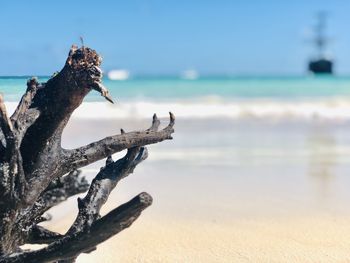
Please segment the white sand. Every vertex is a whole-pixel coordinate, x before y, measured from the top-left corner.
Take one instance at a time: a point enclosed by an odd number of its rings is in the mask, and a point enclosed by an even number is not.
[[[205,219],[198,221],[182,219],[158,218],[148,216],[146,211],[141,218],[128,229],[100,245],[97,250],[88,255],[81,255],[76,262],[99,262],[103,263],[118,262],[225,262],[300,262],[304,263],[313,262],[350,262],[349,252],[350,242],[350,217],[320,217],[288,218],[260,218],[240,220],[236,219],[229,222],[210,222]],[[52,228],[58,230],[59,226]]]

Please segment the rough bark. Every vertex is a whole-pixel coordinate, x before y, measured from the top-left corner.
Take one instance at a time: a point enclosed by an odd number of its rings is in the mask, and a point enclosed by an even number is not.
[[[142,193],[123,205],[113,210],[105,216],[100,217],[100,210],[119,181],[134,171],[135,167],[148,157],[146,145],[152,144],[171,139],[175,120],[174,115],[170,113],[169,125],[159,131],[159,119],[154,115],[151,127],[145,130],[119,134],[108,137],[76,149],[62,149],[61,144],[62,133],[71,115],[91,90],[97,90],[109,103],[113,101],[107,90],[102,84],[101,59],[95,51],[87,47],[72,46],[63,69],[45,83],[39,83],[35,77],[28,80],[26,91],[11,118],[7,113],[3,97],[0,95],[0,262],[72,262],[82,253],[94,250],[97,245],[131,225],[138,217],[144,209],[151,205],[153,199],[146,193]],[[88,191],[86,196],[78,201],[79,213],[66,234],[61,234],[50,231],[37,224],[50,218],[46,213],[49,209],[74,195]],[[89,185],[78,169],[106,157],[106,164]],[[27,244],[48,244],[47,247],[34,251],[21,251],[20,245]],[[126,149],[128,153],[122,158],[113,162],[111,155]]]

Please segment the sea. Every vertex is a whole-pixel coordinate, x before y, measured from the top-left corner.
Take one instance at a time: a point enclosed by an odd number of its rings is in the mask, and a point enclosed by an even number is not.
[[[240,76],[236,77],[202,77],[193,81],[172,77],[137,77],[122,81],[103,80],[103,84],[108,88],[116,104],[111,104],[95,91],[91,91],[82,104],[74,113],[63,135],[63,148],[74,148],[116,133],[122,128],[128,131],[146,129],[150,124],[153,113],[158,113],[163,128],[168,122],[168,111],[174,112],[176,119],[174,140],[149,146],[149,159],[137,170],[151,176],[146,180],[155,180],[154,184],[135,182],[135,187],[141,191],[145,185],[161,200],[168,200],[163,206],[159,204],[159,213],[171,213],[170,217],[182,216],[194,215],[200,198],[208,201],[200,217],[207,217],[211,209],[219,212],[217,218],[227,218],[245,216],[277,215],[328,214],[337,213],[350,214],[350,208],[347,204],[350,197],[347,185],[350,185],[350,91],[350,77],[327,76],[283,77]],[[1,77],[0,90],[3,94],[9,111],[13,111],[25,88],[28,77]],[[104,163],[99,163],[84,170],[93,177]],[[181,198],[172,191],[175,184],[181,189]],[[48,77],[39,77],[39,81],[47,81]],[[178,208],[174,214],[173,206]],[[163,177],[166,170],[166,181]]]
[[[137,77],[122,81],[116,81],[104,79],[104,84],[109,90],[116,103],[118,110],[118,116],[110,107],[105,110],[104,100],[99,93],[92,91],[86,98],[85,102],[94,102],[106,114],[96,114],[102,112],[81,112],[81,117],[98,118],[109,117],[125,117],[132,112],[136,116],[145,117],[155,111],[160,111],[164,112],[166,108],[177,112],[177,116],[184,118],[211,118],[222,117],[236,119],[242,118],[293,119],[307,119],[314,118],[338,120],[350,120],[350,77],[323,76],[317,77],[313,76],[293,77],[278,77],[238,76],[236,77],[204,77],[193,80],[187,80],[174,77]],[[0,91],[4,94],[6,102],[15,102],[19,100],[26,87],[26,82],[29,77],[0,77]],[[45,82],[49,77],[39,77],[39,81]]]

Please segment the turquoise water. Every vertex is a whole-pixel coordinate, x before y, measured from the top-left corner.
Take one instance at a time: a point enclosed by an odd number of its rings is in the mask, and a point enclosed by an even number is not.
[[[172,99],[180,99],[213,96],[217,96],[225,98],[269,98],[273,99],[286,98],[311,98],[339,96],[350,96],[350,77],[222,77],[202,78],[195,80],[185,80],[177,78],[136,78],[123,81],[112,81],[104,78],[104,84],[110,91],[113,97],[117,99],[153,100]],[[26,88],[26,81],[29,77],[0,77],[0,91],[4,94],[7,101],[17,101]],[[93,101],[101,101],[103,100],[97,92],[91,92],[86,100]],[[47,81],[48,77],[39,77],[39,81]]]

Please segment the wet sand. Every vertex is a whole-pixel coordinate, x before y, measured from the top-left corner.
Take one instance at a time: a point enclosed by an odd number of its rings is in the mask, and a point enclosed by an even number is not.
[[[103,210],[103,214],[145,190],[153,196],[154,202],[130,228],[99,246],[97,250],[86,256],[80,256],[77,262],[346,262],[350,261],[350,208],[348,204],[350,179],[350,124],[315,120],[310,122],[296,121],[278,121],[214,119],[178,119],[174,140],[149,147],[149,158],[137,168],[135,172],[118,185]],[[65,131],[63,143],[64,147],[75,147],[114,133],[122,127],[127,131],[148,126],[149,120],[135,120],[131,121],[120,119],[98,121],[92,120],[73,119]],[[76,199],[72,198],[52,211],[55,219],[46,226],[63,233],[68,228],[76,213]],[[83,169],[90,180],[101,166],[101,162]],[[166,124],[166,119],[161,123]]]

